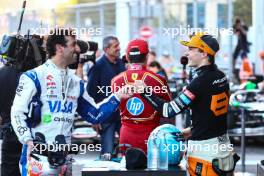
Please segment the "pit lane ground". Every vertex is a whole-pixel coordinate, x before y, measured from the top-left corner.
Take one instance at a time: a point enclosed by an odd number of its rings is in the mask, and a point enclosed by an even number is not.
[[[256,176],[257,172],[257,164],[260,160],[264,160],[264,144],[262,143],[258,143],[250,141],[247,141],[246,146],[246,171],[252,174],[250,175],[252,176]],[[88,152],[85,154],[79,154],[75,156],[74,157],[75,162],[73,164],[73,175],[76,176],[81,176],[81,171],[84,165],[89,161],[95,160],[98,157],[99,153],[97,152]],[[241,172],[241,159],[238,163],[235,176],[241,176],[243,175],[238,172]],[[241,152],[240,147],[239,145],[235,145],[235,149],[237,153],[241,156]],[[2,143],[1,139],[0,141],[0,145]],[[1,157],[1,152],[0,155]]]

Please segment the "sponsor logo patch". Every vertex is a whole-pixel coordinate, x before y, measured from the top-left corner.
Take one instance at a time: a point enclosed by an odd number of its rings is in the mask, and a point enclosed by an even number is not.
[[[42,118],[43,120],[42,119],[43,123],[47,124],[51,122],[52,121],[52,117],[51,114],[44,114]]]
[[[18,126],[17,131],[18,131],[20,135],[24,135],[25,131],[27,131],[27,128],[26,127]]]
[[[185,103],[183,104],[188,105],[192,102],[191,101],[185,94],[181,94],[180,97],[180,99]]]
[[[57,100],[58,101],[48,101],[49,107],[51,113],[58,112],[68,113],[72,113],[73,106],[73,102],[70,102],[66,101],[63,105],[62,102]]]
[[[129,113],[135,116],[137,116],[141,114],[144,110],[144,104],[141,99],[137,98],[138,97],[135,97],[131,98],[127,101],[126,106],[127,109]]]
[[[132,73],[131,78],[133,78],[131,79],[135,81],[136,79],[137,81],[138,75],[137,73]]]
[[[52,75],[48,75],[46,78],[47,80],[52,81],[53,77]]]
[[[191,100],[194,100],[195,96],[194,94],[187,89],[185,89],[185,91],[183,93],[188,96]]]

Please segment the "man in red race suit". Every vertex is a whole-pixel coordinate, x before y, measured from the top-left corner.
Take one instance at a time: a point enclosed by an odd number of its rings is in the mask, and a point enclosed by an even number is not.
[[[143,99],[141,98],[139,94],[133,94],[130,98],[122,99],[120,105],[121,120],[122,126],[120,132],[120,144],[129,144],[133,147],[142,149],[146,154],[147,148],[146,143],[150,134],[160,123],[161,114],[154,110],[152,106]],[[132,85],[137,80],[142,80],[147,86],[149,94],[154,94],[167,101],[171,99],[170,91],[166,81],[163,77],[152,72],[146,69],[146,65],[147,57],[149,51],[147,41],[136,39],[129,42],[126,52],[126,56],[131,64],[127,71],[123,72],[117,76],[112,79],[112,91],[115,92],[120,88],[128,84]]]

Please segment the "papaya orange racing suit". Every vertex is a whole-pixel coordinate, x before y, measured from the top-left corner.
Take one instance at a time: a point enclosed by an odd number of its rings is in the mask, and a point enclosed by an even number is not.
[[[224,73],[218,69],[216,65],[212,64],[213,65],[208,65],[197,68],[195,72],[196,74],[194,78],[173,101],[167,103],[154,95],[147,95],[145,92],[140,95],[151,104],[158,112],[162,113],[164,117],[173,117],[177,114],[181,113],[184,109],[190,108],[191,112],[192,125],[191,130],[191,136],[188,142],[188,149],[187,153],[188,163],[188,170],[190,175],[200,175],[204,176],[207,175],[214,176],[216,174],[212,168],[212,160],[215,158],[222,158],[231,156],[231,151],[232,149],[227,134],[227,122],[226,124],[229,100],[229,83]],[[202,145],[202,151],[189,150],[190,145]],[[220,151],[219,148],[222,145],[228,146],[228,150]],[[208,146],[208,152],[205,147]]]

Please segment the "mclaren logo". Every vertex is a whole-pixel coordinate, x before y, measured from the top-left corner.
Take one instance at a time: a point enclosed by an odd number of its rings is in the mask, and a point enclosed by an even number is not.
[[[224,78],[216,80],[212,83],[214,84],[212,85],[222,83],[226,81],[227,81],[227,77],[223,77]]]

